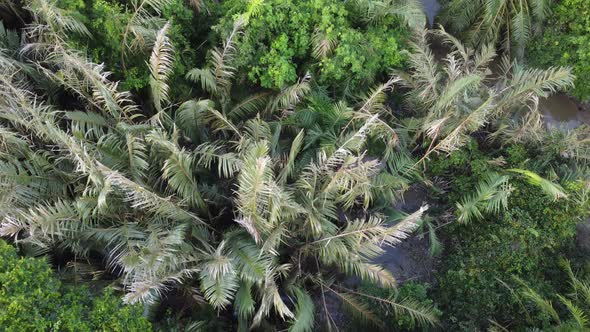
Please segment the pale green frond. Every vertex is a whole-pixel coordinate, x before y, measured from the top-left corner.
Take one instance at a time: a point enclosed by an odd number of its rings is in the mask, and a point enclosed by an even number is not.
[[[249,117],[257,113],[262,112],[269,101],[270,94],[264,92],[262,93],[254,94],[244,99],[239,101],[237,104],[233,105],[227,113],[228,118],[232,120],[232,121],[245,120]]]
[[[380,305],[387,310],[391,310],[395,316],[405,315],[420,326],[426,327],[429,326],[435,326],[438,322],[437,316],[435,310],[432,306],[424,305],[408,298],[399,300],[398,298],[389,299],[378,297],[354,291],[348,290],[348,293],[338,293],[341,298],[345,301],[348,301],[340,296],[343,294],[349,294],[355,298],[360,299],[361,303],[367,303],[361,299],[369,300]]]
[[[510,65],[511,71],[511,75],[507,75],[503,78],[502,83],[503,87],[500,102],[498,106],[503,108],[515,105],[522,105],[530,102],[532,97],[545,97],[551,94],[568,88],[573,86],[574,78],[569,68],[552,67],[545,70],[532,68],[525,68],[514,62]]]
[[[205,140],[207,136],[207,130],[206,126],[207,122],[207,117],[209,110],[213,109],[214,105],[213,101],[206,99],[201,99],[199,100],[190,100],[185,102],[180,105],[176,112],[176,116],[173,122],[188,136],[194,140],[198,139]]]
[[[203,89],[211,94],[224,97],[228,94],[231,87],[231,80],[235,73],[235,69],[231,64],[236,51],[236,39],[247,22],[242,15],[235,20],[233,28],[230,34],[224,41],[221,48],[215,48],[211,50],[208,56],[208,62],[207,67],[200,69],[193,69],[187,73],[187,78],[194,81],[200,81]]]
[[[267,271],[271,269],[272,265],[272,261],[269,256],[263,253],[262,251],[252,239],[247,232],[241,231],[232,231],[225,237],[228,244],[231,248],[231,252],[230,256],[234,257],[236,262],[236,267],[242,280],[252,283],[258,283],[265,279]]]
[[[521,291],[522,296],[526,299],[530,300],[534,303],[536,307],[544,313],[550,316],[554,321],[559,322],[561,321],[557,312],[550,301],[545,299],[541,295],[531,288],[525,285],[524,283],[520,282],[525,288]]]
[[[394,17],[399,18],[410,27],[414,29],[422,29],[427,25],[426,17],[424,10],[420,1],[412,0],[385,0],[379,1],[357,0],[354,2],[363,15],[363,19],[371,24],[375,24],[390,20]]]
[[[202,264],[202,269],[200,273],[201,289],[208,302],[216,309],[222,309],[231,304],[231,300],[238,289],[239,285],[234,260],[228,256],[228,251],[225,247],[225,242],[222,241],[214,252],[210,254],[208,258]]]
[[[87,59],[84,55],[79,52],[64,48],[60,45],[48,48],[44,47],[37,51],[46,54],[45,60],[60,69],[57,73],[41,66],[37,66],[38,69],[52,80],[62,85],[71,91],[80,96],[91,106],[101,111],[110,118],[118,120],[129,117],[131,114],[136,113],[138,109],[136,104],[132,102],[129,92],[118,92],[118,83],[109,81],[110,72],[104,70],[104,64],[96,64]]]
[[[497,214],[502,211],[507,209],[508,205],[508,198],[512,190],[508,182],[510,177],[496,173],[486,174],[484,179],[479,182],[477,186],[474,194],[464,196],[461,201],[456,203],[458,214],[458,220],[462,223],[468,223],[474,220],[481,219],[484,213],[488,213]]]
[[[524,51],[526,44],[531,38],[532,31],[531,22],[531,17],[527,9],[521,7],[517,11],[513,16],[511,24],[512,30],[512,42],[518,58],[522,58],[524,55]]]
[[[6,216],[0,225],[0,235],[5,236],[18,238],[19,232],[24,231],[27,233],[25,237],[27,241],[33,242],[42,246],[47,245],[68,237],[74,237],[83,227],[88,225],[82,223],[78,212],[75,205],[71,202],[59,200],[53,204],[44,204],[25,210],[21,210],[17,214],[10,216]]]
[[[235,220],[252,235],[256,242],[260,241],[263,234],[267,234],[273,227],[266,218],[271,208],[269,200],[272,194],[274,178],[271,162],[271,160],[268,156],[268,147],[264,144],[256,144],[247,153],[243,162],[238,178],[238,187],[236,192],[237,196],[236,201],[240,217]]]
[[[348,222],[346,227],[335,235],[327,236],[312,242],[308,245],[314,246],[319,252],[319,257],[325,264],[338,264],[347,274],[354,275],[391,287],[395,284],[395,280],[388,271],[379,266],[366,263],[362,258],[373,259],[382,254],[384,245],[394,246],[399,243],[418,227],[420,219],[428,207],[424,206],[393,226],[386,225],[382,219],[372,215],[366,220],[359,219]],[[350,252],[358,252],[360,256],[350,256]]]
[[[153,145],[157,145],[167,150],[167,157],[162,167],[162,177],[167,180],[169,186],[176,191],[182,199],[190,205],[205,211],[206,206],[199,190],[197,181],[193,173],[194,167],[194,155],[179,147],[168,139],[162,132],[152,131],[145,139]]]
[[[213,71],[209,68],[205,68],[201,69],[199,68],[195,68],[188,71],[186,75],[187,79],[194,82],[200,82],[202,90],[207,92],[213,95],[218,95],[220,88],[217,83],[214,76]]]
[[[402,82],[406,85],[414,88],[409,96],[428,105],[437,101],[440,88],[440,84],[443,78],[438,68],[438,64],[427,40],[427,30],[423,29],[416,32],[414,43],[411,43],[412,52],[409,57],[408,62],[412,71],[411,75],[400,74],[399,76],[403,79]]]
[[[106,134],[106,127],[110,126],[108,120],[100,114],[92,112],[70,111],[65,112],[65,117],[71,121],[71,126],[73,134],[78,134],[85,138],[99,138]]]
[[[474,62],[475,68],[479,70],[483,70],[483,71],[487,70],[489,66],[492,62],[497,57],[497,53],[494,45],[488,45],[483,45],[475,55]]]
[[[551,199],[555,201],[562,198],[567,198],[567,195],[562,187],[558,184],[550,181],[543,178],[537,174],[531,171],[523,169],[508,169],[507,171],[519,174],[523,176],[530,184],[538,187]]]
[[[127,51],[133,51],[144,48],[148,43],[151,34],[156,35],[159,28],[154,27],[158,21],[156,16],[160,14],[166,6],[171,4],[170,0],[132,0],[130,3],[132,12],[131,16],[127,21],[122,37],[123,55],[123,60]]]
[[[195,222],[201,224],[206,224],[198,216],[182,207],[174,200],[170,197],[162,197],[149,189],[139,184],[128,179],[119,172],[111,170],[103,165],[98,165],[97,168],[101,173],[105,175],[106,181],[110,182],[115,187],[119,188],[125,195],[125,201],[129,202],[132,208],[157,214],[174,220],[190,222]]]
[[[428,150],[422,158],[423,161],[429,155],[434,152],[442,152],[449,153],[458,149],[465,144],[468,138],[468,135],[474,132],[483,126],[489,121],[491,114],[495,109],[494,96],[490,95],[479,105],[468,114],[462,118],[456,119],[456,123],[450,132],[435,145]]]
[[[561,302],[565,305],[569,313],[572,317],[576,323],[579,329],[584,330],[588,328],[588,318],[586,312],[581,308],[574,304],[571,300],[566,298],[563,296],[558,294],[557,296]]]
[[[392,90],[394,84],[400,81],[400,79],[396,77],[391,77],[386,83],[382,84],[375,88],[371,89],[367,95],[363,99],[363,101],[358,108],[358,113],[365,113],[373,115],[380,113],[384,111],[384,104],[386,97],[386,93]]]
[[[172,72],[174,59],[173,48],[172,44],[167,34],[171,24],[168,22],[157,33],[156,38],[149,61],[150,77],[150,84],[154,105],[157,112],[161,112],[163,104],[169,101],[169,88],[167,81]]]
[[[426,225],[428,226],[429,246],[429,254],[432,256],[437,256],[441,254],[443,250],[443,244],[437,235],[435,227],[430,222]]]
[[[274,97],[272,103],[270,112],[277,110],[292,109],[296,106],[311,89],[310,85],[311,75],[310,73],[306,73],[304,76],[299,79],[296,83],[286,87],[281,90],[278,95]]]
[[[436,104],[434,106],[434,110],[442,110],[452,105],[458,97],[464,95],[465,91],[472,89],[478,88],[481,82],[482,78],[479,74],[472,74],[460,78],[450,83],[439,97]]]
[[[261,289],[262,297],[259,308],[253,319],[252,327],[258,326],[262,320],[264,318],[269,316],[271,308],[274,308],[275,312],[283,319],[290,318],[294,318],[294,314],[287,306],[284,302],[279,292],[278,286],[275,281],[276,271],[268,271],[262,288]]]
[[[126,144],[126,148],[129,172],[133,175],[134,179],[138,180],[145,177],[149,165],[146,150],[145,142],[141,138],[137,137],[130,133],[127,133],[125,137]]]
[[[384,306],[391,308],[396,316],[407,315],[420,326],[436,326],[438,321],[435,309],[431,306],[423,304],[409,298],[402,299],[391,300],[387,299],[376,300],[379,302],[381,301]]]
[[[315,29],[312,38],[313,51],[312,52],[313,57],[320,60],[330,55],[337,45],[338,40],[331,35],[332,34],[327,34],[319,29]]]
[[[196,163],[208,169],[213,169],[215,164],[217,164],[217,174],[221,177],[226,178],[230,178],[240,170],[241,162],[236,153],[232,152],[223,152],[224,146],[220,144],[208,143],[203,143],[195,148],[193,152],[196,158],[197,157]]]
[[[84,24],[73,17],[68,15],[66,11],[57,7],[53,1],[43,0],[32,0],[28,2],[27,8],[34,17],[35,22],[47,24],[52,31],[61,34],[65,36],[68,32],[71,32],[86,36],[92,36]]]
[[[228,119],[225,115],[214,109],[209,109],[209,114],[208,121],[210,121],[212,126],[215,131],[229,130],[239,137],[243,137],[240,131],[232,121]]]

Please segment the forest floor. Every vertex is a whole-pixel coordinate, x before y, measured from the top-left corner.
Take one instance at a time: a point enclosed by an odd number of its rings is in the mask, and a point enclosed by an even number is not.
[[[430,247],[428,238],[422,231],[418,230],[409,237],[395,247],[389,247],[385,248],[385,253],[374,261],[390,271],[394,276],[400,285],[404,282],[409,281],[426,282],[433,283],[438,259],[429,254]],[[415,212],[422,206],[427,203],[425,199],[427,196],[426,188],[421,185],[416,185],[409,188],[404,195],[403,201],[398,204],[396,208],[408,214]]]

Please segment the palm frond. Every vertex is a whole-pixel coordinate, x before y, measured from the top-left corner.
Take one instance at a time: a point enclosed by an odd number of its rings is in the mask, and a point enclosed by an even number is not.
[[[289,332],[307,332],[312,331],[314,326],[315,306],[313,301],[310,295],[304,290],[296,286],[293,291],[296,298],[295,311],[295,316],[289,328]]]
[[[319,29],[315,29],[312,38],[313,51],[312,52],[313,57],[319,60],[324,58],[331,54],[334,49],[336,48],[337,44],[337,39],[330,35],[325,33]]]
[[[373,312],[371,307],[359,297],[349,293],[339,292],[333,291],[342,302],[347,310],[352,313],[354,317],[366,323],[370,323],[376,326],[380,327],[384,327],[384,322]]]
[[[256,303],[252,295],[252,284],[247,282],[240,282],[238,290],[235,295],[234,305],[236,309],[238,316],[244,319],[248,319],[254,314],[255,308]]]
[[[208,302],[216,309],[222,309],[231,303],[231,299],[239,286],[238,279],[233,260],[227,256],[227,251],[225,248],[225,243],[221,242],[217,249],[203,263],[201,272],[199,273],[201,282],[201,288]]]
[[[170,0],[131,0],[132,12],[131,17],[128,19],[122,36],[123,56],[122,60],[124,60],[127,51],[134,51],[143,48],[148,45],[148,41],[155,38],[158,28],[155,28],[159,22],[158,18],[153,15],[154,12],[158,16],[165,7],[171,4]]]
[[[538,187],[551,199],[555,201],[556,200],[567,197],[567,195],[562,187],[558,184],[550,181],[543,178],[537,174],[531,171],[522,169],[508,169],[508,171],[519,174],[525,177],[526,181],[533,185]]]
[[[277,182],[283,184],[281,183],[285,183],[292,174],[294,170],[295,161],[300,151],[301,151],[304,140],[304,132],[302,129],[298,134],[293,140],[287,160],[285,164],[278,177]]]
[[[168,137],[165,137],[162,132],[152,131],[146,138],[151,144],[159,146],[166,150],[168,155],[162,168],[162,175],[167,181],[170,187],[176,191],[190,206],[195,206],[202,210],[207,208],[199,190],[197,182],[193,174],[194,164],[194,156],[170,141]]]
[[[456,203],[458,214],[458,220],[462,223],[468,223],[474,220],[481,219],[484,213],[491,213],[496,214],[503,210],[507,209],[508,205],[508,198],[512,190],[508,182],[509,176],[492,173],[487,175],[483,180],[478,183],[475,194],[463,197],[461,201]]]
[[[26,8],[34,17],[34,21],[42,24],[46,24],[51,31],[64,35],[69,32],[71,32],[86,36],[91,36],[90,32],[83,23],[70,16],[63,10],[57,7],[54,2],[45,0],[30,0]]]
[[[149,62],[150,75],[150,83],[153,101],[157,112],[161,112],[163,104],[169,101],[169,87],[166,81],[172,72],[174,59],[172,43],[167,35],[171,24],[168,22],[158,31]]]
[[[569,313],[577,324],[578,328],[583,329],[581,330],[588,328],[588,318],[586,312],[580,307],[576,305],[569,299],[561,295],[556,295],[562,304],[563,303],[568,310]]]

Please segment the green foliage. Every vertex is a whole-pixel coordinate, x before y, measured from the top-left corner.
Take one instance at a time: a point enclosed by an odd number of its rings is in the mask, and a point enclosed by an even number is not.
[[[560,265],[569,279],[567,287],[568,292],[566,295],[562,295],[549,292],[548,298],[541,294],[535,287],[515,277],[517,285],[513,296],[524,303],[530,304],[529,311],[533,316],[543,322],[542,326],[544,331],[585,331],[590,328],[588,319],[589,315],[588,306],[588,302],[590,299],[590,285],[587,274],[583,278],[575,274],[569,261],[563,260]]]
[[[129,51],[122,38],[127,33],[126,28],[134,16],[131,8],[124,2],[101,0],[87,2],[81,1],[58,0],[57,5],[70,15],[77,18],[87,26],[91,36],[77,35],[68,36],[68,41],[77,48],[86,49],[89,57],[96,63],[104,63],[109,70],[113,72],[113,78],[121,81],[121,89],[126,90],[140,90],[148,86],[150,79],[150,72],[145,60],[150,48],[146,46],[139,47],[132,43],[133,50]],[[168,0],[162,10],[162,18],[169,21],[171,25],[169,35],[174,48],[181,56],[174,61],[174,73],[171,78],[176,87],[172,92],[174,96],[185,96],[189,94],[190,89],[182,79],[187,69],[195,65],[202,60],[194,46],[202,43],[207,30],[197,23],[206,23],[210,18],[202,14],[198,14],[182,0]],[[153,29],[154,23],[164,25],[156,20],[149,23],[151,31],[145,27],[146,36],[141,37],[153,42],[155,38],[155,31],[159,29],[157,24]]]
[[[445,246],[449,251],[439,276],[435,299],[445,313],[444,327],[455,330],[473,330],[488,327],[491,320],[512,328],[522,327],[526,322],[520,318],[528,314],[512,293],[513,281],[511,276],[516,276],[541,289],[551,289],[559,285],[559,277],[551,277],[559,267],[555,264],[559,258],[571,249],[577,223],[588,214],[588,204],[580,201],[563,199],[556,202],[546,195],[542,187],[528,182],[527,178],[514,177],[510,182],[513,188],[507,200],[508,210],[483,214],[483,218],[466,225],[454,224],[444,227],[442,236],[447,239]],[[449,186],[450,192],[440,196],[443,202],[454,202],[466,192],[472,192],[476,189],[477,179],[485,179],[485,172],[477,171],[478,159],[488,166],[487,173],[500,170],[501,163],[485,162],[489,157],[472,147],[469,154],[463,151],[456,151],[457,157],[451,156],[450,160],[459,160],[463,162],[452,162],[441,158],[433,161],[432,165],[441,174],[451,176]],[[500,154],[493,157],[520,163],[527,158],[519,145],[506,148],[506,156]],[[570,182],[563,190],[569,195],[579,192],[584,185],[580,182]],[[541,322],[533,319],[532,326],[540,326]]]
[[[403,58],[398,40],[403,40],[400,31],[385,27],[371,27],[366,31],[360,31],[352,29],[346,30],[339,34],[339,41],[331,56],[323,58],[319,64],[320,71],[319,78],[320,83],[328,85],[332,82],[338,82],[350,80],[350,84],[354,85],[360,82],[371,82],[376,75],[388,69],[398,67],[402,64]]]
[[[514,167],[518,167],[522,164],[529,159],[529,152],[523,144],[513,144],[506,148],[506,161],[508,165]]]
[[[341,1],[327,0],[300,0],[252,2],[234,0],[223,3],[225,13],[216,29],[225,34],[236,14],[247,13],[248,23],[243,35],[237,45],[238,55],[236,66],[240,72],[245,72],[249,79],[267,88],[280,88],[293,83],[308,71],[314,73],[320,83],[332,86],[339,82],[344,82],[355,86],[362,82],[371,83],[378,74],[384,73],[387,69],[399,66],[402,61],[400,42],[403,38],[404,24],[394,20],[373,25],[364,22],[355,16],[355,8]]]
[[[590,74],[590,2],[583,0],[564,0],[555,2],[552,13],[545,24],[543,33],[531,43],[530,50],[528,57],[530,62],[535,65],[545,67],[559,65],[572,67],[573,72],[577,78],[575,86],[571,89],[571,93],[576,97],[584,101],[590,100],[590,84],[587,79]]]
[[[518,321],[518,317],[524,313],[517,302],[511,298],[510,291],[503,286],[501,282],[511,275],[516,275],[540,286],[545,284],[545,271],[555,269],[554,260],[571,244],[575,231],[576,218],[580,212],[562,205],[550,204],[535,189],[518,187],[509,200],[510,210],[493,221],[487,220],[464,229],[453,229],[453,236],[458,239],[454,245],[453,254],[447,258],[443,272],[439,279],[439,293],[437,298],[448,317],[451,326],[469,328],[487,326],[489,318],[504,323]]]
[[[3,331],[117,331],[151,331],[151,324],[142,315],[142,306],[123,305],[119,297],[111,289],[105,289],[99,294],[95,294],[85,287],[81,286],[65,286],[58,280],[45,260],[34,258],[22,258],[17,256],[15,248],[0,240],[0,308],[0,326]]]

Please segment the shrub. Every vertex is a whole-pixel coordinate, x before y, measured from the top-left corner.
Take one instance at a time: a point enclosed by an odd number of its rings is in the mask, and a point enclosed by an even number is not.
[[[231,0],[224,3],[225,13],[216,29],[222,33],[230,29],[235,15],[245,13],[249,15],[248,25],[238,46],[237,66],[250,80],[266,88],[279,88],[294,82],[308,71],[315,73],[320,82],[328,85],[348,81],[352,84],[372,82],[375,77],[389,68],[399,66],[402,61],[399,42],[402,38],[403,24],[394,20],[371,25],[356,20],[352,8],[348,8],[344,2],[332,0],[273,0],[255,4],[242,0]]]
[[[590,83],[587,78],[590,74],[590,2],[586,0],[565,0],[557,2],[554,6],[553,12],[546,24],[542,35],[533,41],[530,50],[529,59],[535,65],[545,67],[560,65],[565,66],[571,66],[577,78],[575,86],[571,91],[574,96],[584,101],[590,101]]]
[[[520,318],[527,312],[513,295],[511,289],[514,285],[513,275],[541,290],[551,291],[560,285],[559,268],[556,261],[571,249],[577,223],[589,213],[586,204],[576,199],[551,201],[539,189],[519,179],[510,180],[513,190],[508,199],[508,209],[496,215],[487,214],[480,220],[466,224],[454,223],[442,229],[442,237],[448,240],[445,246],[449,250],[440,270],[435,296],[436,301],[444,312],[445,327],[454,330],[481,330],[488,326],[492,320],[515,329],[525,323]],[[501,155],[509,165],[519,165],[535,153],[533,149],[525,150],[522,145],[514,145],[503,149],[500,155],[489,152],[484,153],[475,145],[470,144],[468,149],[456,152],[449,158],[441,158],[433,161],[433,168],[440,174],[447,175],[450,192],[441,196],[441,205],[454,204],[465,192],[470,192],[485,173],[484,168],[486,163],[488,171],[501,171],[499,167],[485,161]],[[577,181],[565,184],[565,191],[572,197],[582,189]],[[533,325],[542,323],[533,321]]]
[[[113,73],[113,78],[121,81],[121,89],[126,90],[140,90],[148,86],[150,73],[145,60],[150,51],[149,47],[138,47],[131,50],[126,49],[123,39],[126,27],[133,14],[132,8],[128,3],[111,0],[99,0],[88,2],[77,0],[59,0],[57,4],[61,8],[65,9],[67,13],[86,25],[92,37],[70,34],[67,40],[78,49],[86,50],[90,58],[96,63],[105,63],[107,69]],[[182,0],[168,0],[166,5],[162,8],[162,19],[171,21],[170,38],[176,52],[182,55],[175,58],[174,67],[174,72],[171,79],[176,88],[172,91],[172,95],[188,95],[189,87],[185,83],[183,76],[187,69],[196,65],[199,59],[196,49],[192,46],[201,44],[206,33],[209,28],[209,24],[197,24],[210,19],[204,15],[198,15]]]
[[[94,294],[88,288],[81,286],[66,286],[57,279],[47,262],[43,259],[18,257],[15,248],[0,240],[0,309],[0,330],[5,331],[151,331],[151,324],[142,315],[142,307],[123,305],[121,299],[115,295],[112,289],[105,289],[99,294]]]

